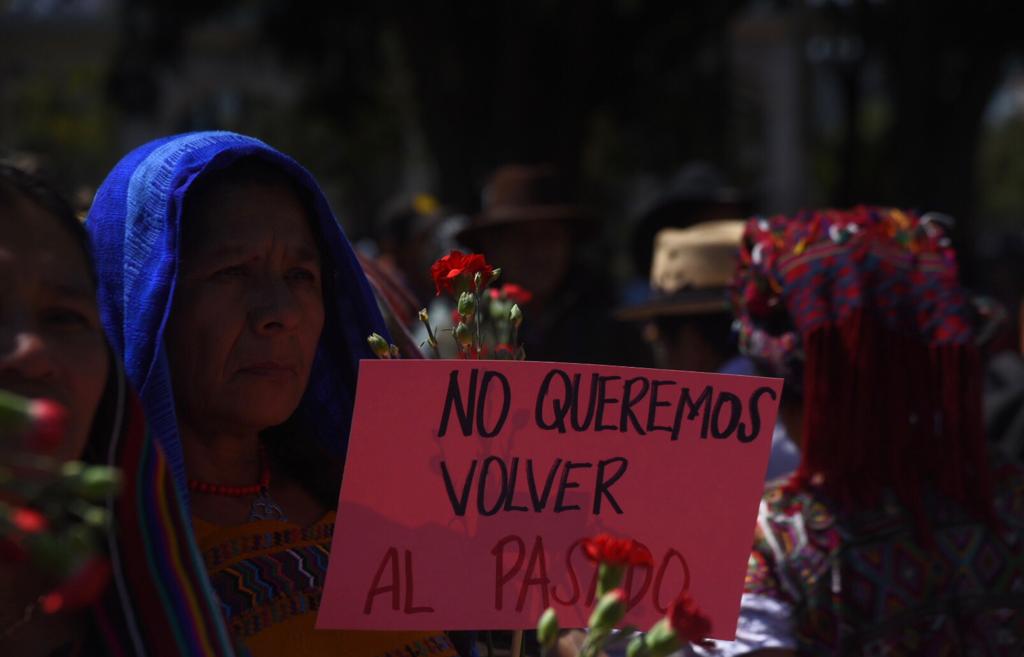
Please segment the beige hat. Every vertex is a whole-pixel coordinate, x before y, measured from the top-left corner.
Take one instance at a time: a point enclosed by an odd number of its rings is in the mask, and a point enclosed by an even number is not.
[[[727,292],[732,283],[739,248],[746,221],[739,220],[717,220],[697,224],[685,229],[666,228],[656,233],[650,280],[651,295],[645,302],[623,308],[616,312],[616,318],[628,321],[645,320],[656,316],[706,314],[728,311]]]

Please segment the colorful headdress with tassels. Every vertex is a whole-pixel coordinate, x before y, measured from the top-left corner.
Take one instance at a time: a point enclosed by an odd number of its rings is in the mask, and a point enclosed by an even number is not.
[[[741,350],[800,389],[804,402],[802,462],[790,486],[820,486],[840,504],[875,505],[888,488],[922,520],[921,493],[928,484],[986,517],[991,507],[981,415],[979,356],[974,344],[973,311],[969,295],[958,281],[956,258],[947,234],[948,218],[943,215],[919,215],[903,210],[860,206],[850,210],[826,210],[749,220],[744,235],[733,295]]]

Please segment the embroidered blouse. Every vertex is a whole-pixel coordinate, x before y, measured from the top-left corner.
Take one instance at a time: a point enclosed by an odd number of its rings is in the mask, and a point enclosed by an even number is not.
[[[200,550],[227,623],[234,636],[249,649],[254,657],[265,657],[292,654],[314,657],[341,655],[348,657],[458,657],[447,637],[443,632],[367,632],[315,630],[314,626],[326,576],[329,550],[334,528],[334,513],[330,512],[314,525],[305,528],[279,520],[262,520],[231,527],[221,527],[194,517],[193,522]]]

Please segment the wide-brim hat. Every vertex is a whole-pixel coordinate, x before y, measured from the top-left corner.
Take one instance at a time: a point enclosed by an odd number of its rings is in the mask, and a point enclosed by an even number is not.
[[[504,165],[497,170],[484,188],[481,211],[470,219],[470,223],[457,234],[456,240],[476,249],[479,236],[489,230],[525,222],[564,222],[576,225],[588,224],[593,221],[593,215],[577,202],[557,168],[551,165]]]
[[[617,319],[624,321],[644,321],[663,316],[702,315],[728,312],[730,307],[729,297],[745,223],[741,220],[717,220],[697,224],[688,228],[680,229],[667,228],[658,232],[654,241],[654,251],[650,279],[650,294],[646,300],[619,308],[614,314]]]

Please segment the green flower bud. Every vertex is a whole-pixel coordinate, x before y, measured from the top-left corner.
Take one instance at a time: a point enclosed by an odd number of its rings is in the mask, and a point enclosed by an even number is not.
[[[488,283],[489,284],[493,283],[498,280],[502,272],[502,268],[494,268],[490,277]]]
[[[76,479],[80,477],[86,466],[82,461],[69,461],[62,464],[60,470],[62,476],[67,479]]]
[[[664,657],[680,650],[682,645],[675,631],[666,617],[659,621],[649,630],[644,639],[648,654],[652,657]]]
[[[87,525],[96,529],[103,529],[108,525],[109,515],[105,509],[101,507],[92,507],[83,514],[83,520]]]
[[[605,592],[613,590],[620,586],[625,572],[625,566],[603,562],[599,565],[598,576],[598,584],[597,591],[598,595],[603,595]]]
[[[114,494],[119,490],[121,483],[121,474],[117,469],[105,466],[89,466],[82,473],[78,482],[78,493],[89,501],[102,501],[109,495]]]
[[[474,289],[478,291],[482,289],[484,284],[483,277],[481,272],[477,272],[474,276],[473,283],[474,281]]]
[[[509,314],[509,320],[516,328],[520,327],[523,321],[523,314],[518,304],[513,304],[510,309]]]
[[[627,657],[648,657],[649,653],[646,647],[644,637],[642,636],[635,636],[628,644],[626,653]]]
[[[491,299],[488,305],[488,313],[493,321],[505,321],[509,316],[509,312],[510,308],[508,303],[499,299]]]
[[[458,344],[462,347],[467,347],[473,345],[473,334],[470,328],[464,322],[459,322],[454,329],[454,336]]]
[[[27,430],[31,423],[30,403],[27,399],[4,391],[0,391],[0,426],[5,432],[16,433]]]
[[[615,589],[604,594],[599,600],[589,619],[588,624],[591,631],[608,631],[615,627],[625,616],[627,600],[625,592],[621,589]]]
[[[463,292],[460,296],[458,302],[458,311],[461,316],[468,319],[473,317],[475,314],[477,309],[475,296],[469,292]]]
[[[543,612],[538,622],[537,637],[539,644],[546,648],[552,646],[557,641],[560,630],[556,611],[550,607]]]
[[[377,357],[382,359],[390,357],[390,349],[386,340],[378,334],[374,332],[366,339],[371,350]]]

